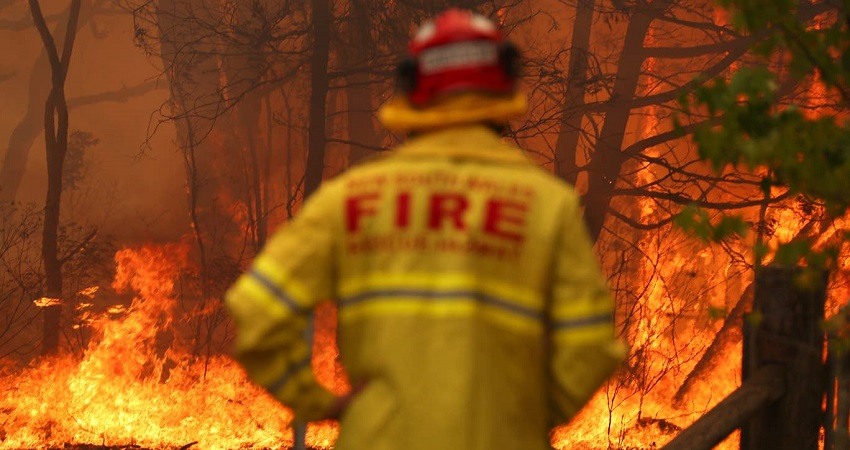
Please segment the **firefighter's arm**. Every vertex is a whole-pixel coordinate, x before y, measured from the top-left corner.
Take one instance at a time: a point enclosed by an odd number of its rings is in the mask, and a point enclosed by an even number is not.
[[[628,350],[615,336],[613,309],[614,305],[605,278],[601,272],[579,210],[577,195],[570,193],[562,210],[561,233],[554,257],[554,268],[550,312],[550,370],[553,408],[552,425],[565,422],[574,415],[613,372],[626,356]]]
[[[331,298],[334,293],[334,217],[331,200],[326,190],[321,190],[310,199],[291,223],[276,232],[255,259],[250,270],[241,276],[226,294],[226,303],[236,322],[237,334],[234,354],[236,358],[244,367],[250,378],[264,387],[284,404],[292,408],[297,418],[304,420],[318,420],[333,414],[337,398],[317,383],[311,367],[309,346],[304,336],[310,313],[319,301]]]

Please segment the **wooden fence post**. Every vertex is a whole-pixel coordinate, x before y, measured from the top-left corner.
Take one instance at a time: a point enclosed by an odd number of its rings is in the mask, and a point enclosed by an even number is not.
[[[742,426],[740,450],[817,450],[819,431],[822,421],[822,408],[825,374],[823,355],[825,339],[821,323],[824,317],[825,293],[827,273],[823,273],[811,286],[801,287],[796,281],[802,269],[776,266],[768,266],[757,270],[753,312],[744,323],[744,347],[743,376],[745,381],[760,368],[766,365],[779,365],[785,369],[785,393],[779,400],[763,408]]]

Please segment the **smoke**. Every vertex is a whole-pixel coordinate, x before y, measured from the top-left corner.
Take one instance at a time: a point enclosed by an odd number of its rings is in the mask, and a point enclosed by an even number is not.
[[[81,156],[74,186],[68,186],[63,195],[62,220],[98,228],[100,232],[122,241],[154,240],[159,241],[175,240],[188,232],[183,164],[178,151],[173,126],[159,126],[154,134],[148,127],[152,112],[158,110],[168,99],[167,83],[158,80],[159,72],[139,49],[134,46],[132,17],[127,13],[94,13],[82,11],[81,25],[71,59],[66,87],[69,104],[70,130],[87,134],[96,144],[86,146]],[[0,98],[4,99],[0,116],[0,152],[7,153],[13,131],[26,128],[35,138],[26,153],[25,167],[15,201],[43,206],[47,182],[43,135],[43,104],[47,97],[49,72],[39,73],[36,62],[44,51],[29,17],[25,1],[0,9],[0,82]],[[42,2],[49,25],[54,30],[61,20],[64,6],[53,2]],[[29,108],[35,120],[24,124]]]

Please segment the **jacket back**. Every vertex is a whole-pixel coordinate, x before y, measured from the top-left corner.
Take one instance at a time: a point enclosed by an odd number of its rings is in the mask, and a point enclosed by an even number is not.
[[[305,206],[303,223],[269,244],[267,260],[287,261],[276,264],[259,262],[261,272],[286,271],[279,284],[296,305],[306,307],[324,297],[336,299],[339,308],[339,353],[353,385],[365,385],[343,416],[337,450],[547,449],[549,428],[573,415],[624,355],[613,337],[612,302],[581,221],[577,196],[570,187],[534,165],[519,150],[482,125],[443,130],[412,139],[391,154],[351,170],[329,182]],[[293,258],[310,260],[310,264],[293,262]]]

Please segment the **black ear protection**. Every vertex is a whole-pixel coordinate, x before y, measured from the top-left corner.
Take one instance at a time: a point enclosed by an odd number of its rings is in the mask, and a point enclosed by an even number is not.
[[[418,80],[418,64],[415,59],[408,57],[399,62],[396,72],[396,86],[399,91],[408,95],[416,89]],[[505,74],[508,79],[515,79],[519,76],[520,68],[520,56],[517,47],[509,41],[504,41],[499,45],[498,52],[499,61]]]
[[[514,80],[519,77],[521,68],[520,59],[520,54],[518,48],[512,43],[508,41],[504,41],[499,48],[499,55],[502,66],[505,73],[509,79]]]
[[[398,64],[396,72],[396,86],[398,90],[403,93],[408,94],[414,91],[416,87],[418,75],[418,65],[415,59],[410,57],[406,57]]]

